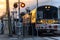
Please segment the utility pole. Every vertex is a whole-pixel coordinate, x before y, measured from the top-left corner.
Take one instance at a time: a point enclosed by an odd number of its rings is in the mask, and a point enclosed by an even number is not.
[[[9,4],[9,0],[6,0],[6,12],[8,16],[8,24],[9,32],[9,36],[12,36],[12,29],[11,22],[10,13]]]

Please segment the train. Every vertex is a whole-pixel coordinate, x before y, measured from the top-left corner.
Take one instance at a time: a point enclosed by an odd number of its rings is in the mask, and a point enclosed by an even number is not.
[[[35,32],[34,35],[38,30],[39,34],[44,33],[49,33],[56,34],[60,34],[60,12],[58,11],[60,11],[58,7],[51,5],[42,5],[44,6],[40,6],[36,8],[35,7],[32,11],[31,9],[30,15],[31,14],[30,18],[31,16],[31,24],[32,26],[35,31]],[[31,32],[31,31],[30,30],[30,32]]]

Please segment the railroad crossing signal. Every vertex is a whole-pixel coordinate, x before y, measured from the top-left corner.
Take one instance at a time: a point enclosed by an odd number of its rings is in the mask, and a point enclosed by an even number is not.
[[[21,2],[20,1],[21,4],[20,5],[23,9],[25,7],[25,3]],[[14,5],[14,8],[16,8],[18,7],[18,3],[14,3],[13,7]]]

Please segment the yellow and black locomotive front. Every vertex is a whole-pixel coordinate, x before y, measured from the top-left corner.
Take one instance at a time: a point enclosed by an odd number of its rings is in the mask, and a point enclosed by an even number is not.
[[[36,18],[37,16],[36,21],[36,23],[40,23],[44,24],[45,23],[50,24],[55,23],[52,21],[56,21],[54,20],[58,19],[58,8],[54,6],[48,5],[44,5],[46,6],[41,6],[37,8],[37,13]]]

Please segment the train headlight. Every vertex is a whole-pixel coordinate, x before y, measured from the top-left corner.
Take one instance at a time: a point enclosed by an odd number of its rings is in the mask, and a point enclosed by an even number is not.
[[[47,6],[44,7],[47,8]]]
[[[52,7],[49,6],[45,6],[46,9],[50,9]]]
[[[47,7],[50,9],[50,6]]]

